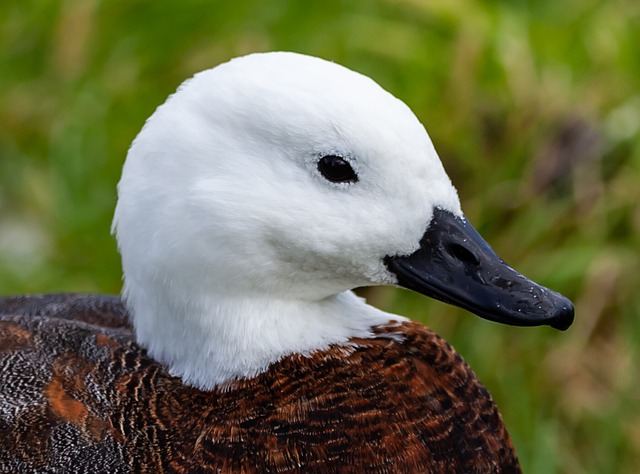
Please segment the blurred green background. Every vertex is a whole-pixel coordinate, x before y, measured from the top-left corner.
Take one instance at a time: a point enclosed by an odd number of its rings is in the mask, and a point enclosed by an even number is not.
[[[370,76],[407,103],[425,124],[461,196],[466,214],[502,257],[530,277],[566,294],[577,303],[577,321],[566,334],[547,328],[510,328],[482,321],[456,309],[404,291],[372,288],[363,292],[375,304],[425,322],[451,341],[471,364],[497,400],[527,473],[640,473],[640,379],[637,374],[640,346],[640,4],[637,0],[509,1],[478,2],[461,0],[243,1],[44,0],[0,3],[0,294],[64,291],[119,292],[121,281],[120,261],[109,228],[115,201],[115,188],[127,149],[146,118],[187,76],[238,55],[263,50],[294,50],[334,60]]]

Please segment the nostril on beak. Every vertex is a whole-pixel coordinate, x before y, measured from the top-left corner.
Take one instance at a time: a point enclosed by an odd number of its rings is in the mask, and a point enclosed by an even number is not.
[[[456,243],[451,244],[447,245],[447,250],[453,257],[462,262],[469,265],[476,266],[480,264],[479,258],[475,256],[472,252],[463,246]]]

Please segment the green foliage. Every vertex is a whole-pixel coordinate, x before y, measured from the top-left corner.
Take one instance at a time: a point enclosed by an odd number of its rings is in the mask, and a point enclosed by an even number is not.
[[[408,103],[427,127],[461,196],[466,214],[505,259],[529,276],[570,296],[577,304],[577,321],[569,332],[501,327],[408,292],[385,289],[366,290],[367,297],[391,310],[425,321],[450,340],[473,366],[499,403],[527,473],[640,473],[640,380],[637,376],[640,341],[639,251],[640,247],[640,42],[640,4],[632,0],[506,1],[432,0],[218,1],[120,0],[0,2],[0,207],[0,294],[61,291],[119,292],[121,277],[119,259],[109,230],[119,172],[128,147],[146,118],[187,76],[237,55],[260,50],[292,50],[329,58],[370,76]]]

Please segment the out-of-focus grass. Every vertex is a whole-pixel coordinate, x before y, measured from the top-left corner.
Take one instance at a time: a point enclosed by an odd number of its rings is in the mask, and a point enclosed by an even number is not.
[[[224,2],[188,0],[122,1],[0,2],[0,255],[0,290],[1,294],[56,291],[120,291],[120,264],[109,229],[120,169],[128,146],[147,117],[187,76],[237,55],[260,50],[295,50],[334,60],[369,75],[409,104],[427,127],[460,194],[466,213],[502,256],[527,275],[572,297],[577,303],[577,323],[565,334],[545,328],[525,329],[498,326],[408,292],[388,289],[368,290],[368,296],[388,309],[422,320],[448,338],[469,361],[498,401],[527,473],[640,473],[640,379],[637,374],[640,345],[640,208],[640,4],[633,0],[601,0],[489,2],[417,0],[297,2],[292,0]]]

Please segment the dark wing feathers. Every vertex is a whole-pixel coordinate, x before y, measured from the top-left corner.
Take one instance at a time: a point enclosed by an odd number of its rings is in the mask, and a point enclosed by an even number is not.
[[[458,473],[520,473],[513,447],[492,398],[460,356],[433,332],[414,322],[378,327],[374,339],[353,339],[349,346],[335,346],[309,356],[291,355],[273,365],[272,369],[252,379],[233,382],[223,390],[204,392],[184,385],[137,347],[123,307],[118,298],[83,295],[55,295],[0,299],[0,472],[94,472],[177,473],[220,472],[390,473],[405,472]]]
[[[51,294],[5,297],[0,299],[0,315],[43,316],[84,322],[108,328],[130,327],[127,313],[119,297],[114,295],[98,295],[67,293],[61,294]]]

